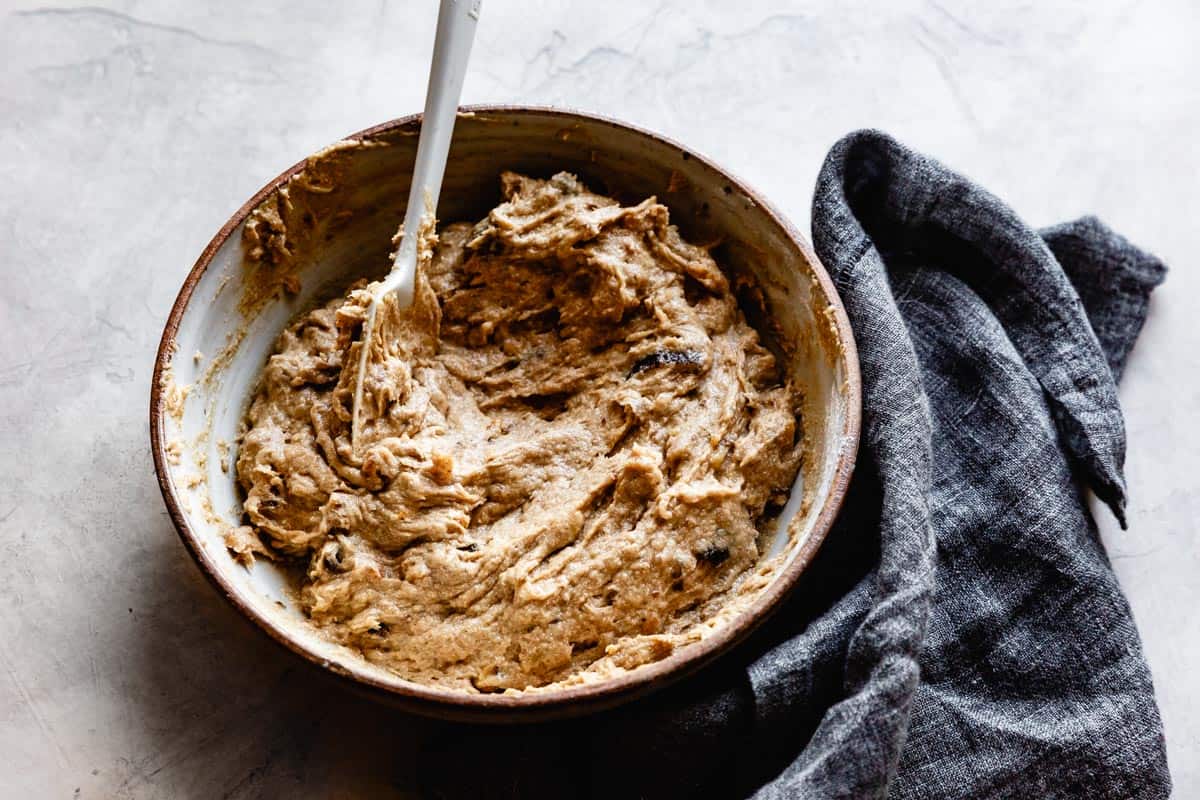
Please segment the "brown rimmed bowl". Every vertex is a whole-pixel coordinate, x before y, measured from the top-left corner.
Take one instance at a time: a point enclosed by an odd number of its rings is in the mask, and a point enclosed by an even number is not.
[[[499,199],[499,173],[508,169],[544,176],[563,170],[575,172],[592,188],[631,202],[656,194],[689,241],[720,243],[714,253],[723,267],[753,274],[764,296],[769,326],[782,346],[783,364],[804,391],[805,464],[763,559],[784,554],[769,583],[753,600],[698,642],[679,648],[668,658],[595,683],[517,694],[470,694],[412,683],[369,663],[360,654],[325,640],[305,619],[291,596],[287,571],[261,558],[249,570],[234,561],[224,544],[223,530],[240,522],[241,504],[234,473],[238,430],[257,377],[279,333],[294,316],[361,277],[377,277],[386,269],[391,237],[403,215],[420,123],[418,115],[389,122],[347,137],[367,146],[335,146],[285,171],[240,208],[209,243],[187,277],[169,315],[157,354],[150,404],[151,448],[164,501],[185,545],[216,589],[273,640],[356,688],[406,710],[451,719],[519,721],[576,715],[616,706],[695,671],[743,639],[781,604],[822,543],[845,496],[857,451],[860,417],[860,379],[856,350],[846,315],[829,277],[804,237],[752,190],[709,160],[663,137],[609,119],[556,109],[525,107],[475,107],[460,113],[439,208],[442,220],[480,219]],[[246,223],[264,202],[277,207],[280,193],[310,192],[315,216],[291,220],[286,243],[299,255],[286,268],[266,269],[247,263]]]

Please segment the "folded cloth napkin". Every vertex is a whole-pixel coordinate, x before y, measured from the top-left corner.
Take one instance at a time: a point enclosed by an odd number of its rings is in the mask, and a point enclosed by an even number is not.
[[[427,744],[429,788],[434,796],[985,798],[1162,798],[1170,793],[1161,721],[1135,626],[1086,506],[1085,485],[1124,523],[1124,428],[1115,383],[1144,319],[1150,292],[1164,278],[1165,266],[1090,217],[1037,232],[986,190],[877,131],[859,131],[844,138],[830,151],[818,180],[813,210],[814,245],[843,298],[858,344],[863,380],[863,436],[855,477],[840,519],[787,605],[748,642],[694,678],[617,712],[565,723],[505,729],[447,726]]]

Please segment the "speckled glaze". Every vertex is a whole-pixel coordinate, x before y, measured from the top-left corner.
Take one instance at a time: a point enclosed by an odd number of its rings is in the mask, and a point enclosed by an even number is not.
[[[241,231],[252,210],[305,167],[301,161],[262,189],[219,230],[189,274],[170,313],[157,354],[150,406],[150,432],[157,477],[171,518],[197,563],[223,596],[275,641],[373,696],[415,712],[455,719],[518,721],[580,714],[618,705],[692,672],[741,640],[780,604],[821,545],[844,498],[858,445],[860,402],[858,362],[848,322],[830,280],[806,240],[763,200],[728,173],[677,143],[611,120],[555,109],[519,107],[475,107],[460,113],[439,209],[441,220],[478,219],[499,200],[498,175],[505,168],[543,176],[563,169],[577,173],[591,188],[626,201],[657,195],[689,241],[718,242],[718,262],[753,273],[764,293],[778,338],[786,344],[784,363],[805,393],[806,461],[768,553],[785,554],[768,587],[706,637],[662,660],[600,682],[507,695],[467,694],[410,683],[323,639],[289,598],[287,575],[275,565],[261,560],[248,570],[234,562],[222,543],[223,525],[237,524],[241,509],[231,462],[236,434],[250,391],[278,333],[295,314],[357,278],[385,272],[391,236],[401,218],[415,151],[419,117],[391,121],[346,138],[385,144],[348,150],[340,157],[335,205],[355,213],[326,232],[297,272],[301,291],[249,304]],[[170,402],[181,386],[190,387],[181,406]]]

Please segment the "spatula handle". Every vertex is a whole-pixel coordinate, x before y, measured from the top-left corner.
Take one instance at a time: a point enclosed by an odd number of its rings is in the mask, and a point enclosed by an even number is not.
[[[405,234],[396,257],[396,267],[406,267],[404,280],[395,287],[402,307],[411,302],[415,272],[409,265],[416,266],[417,233],[427,201],[435,213],[438,201],[469,56],[481,7],[481,0],[441,0],[425,105],[412,181],[404,223]]]

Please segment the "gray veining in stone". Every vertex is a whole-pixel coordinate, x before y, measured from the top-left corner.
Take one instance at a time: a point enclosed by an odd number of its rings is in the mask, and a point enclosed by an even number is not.
[[[153,352],[174,294],[207,240],[245,199],[285,167],[345,134],[421,107],[435,3],[206,2],[188,4],[126,0],[92,7],[0,1],[0,651],[0,797],[94,798],[415,795],[416,766],[410,752],[427,727],[333,688],[240,620],[199,575],[167,519],[154,479],[145,431]],[[1200,295],[1200,80],[1200,7],[1192,0],[950,3],[921,0],[775,3],[487,0],[463,100],[567,105],[619,117],[685,142],[746,178],[803,228],[807,226],[811,192],[824,152],[841,134],[860,126],[878,126],[985,183],[1038,226],[1092,211],[1172,265],[1121,387],[1129,429],[1130,528],[1121,532],[1103,512],[1098,522],[1142,630],[1162,706],[1178,797],[1200,796],[1200,587],[1199,482],[1200,332],[1194,298]]]

